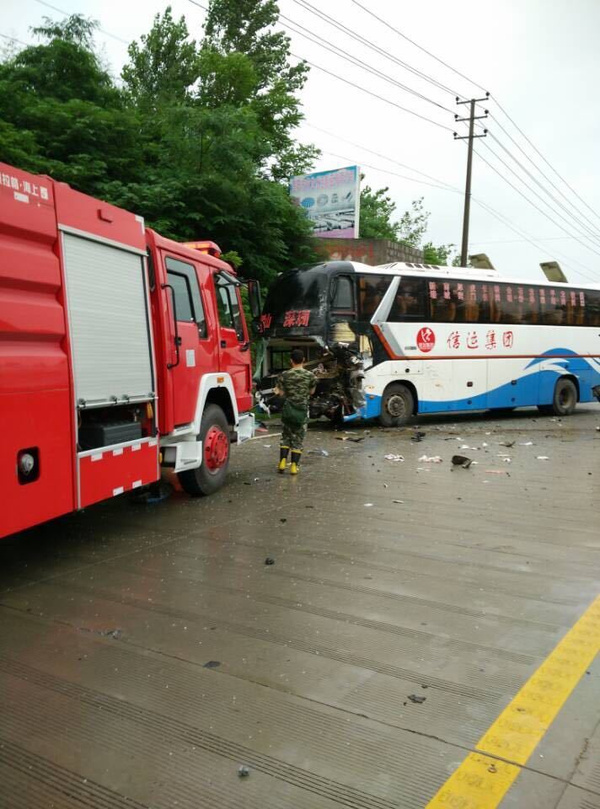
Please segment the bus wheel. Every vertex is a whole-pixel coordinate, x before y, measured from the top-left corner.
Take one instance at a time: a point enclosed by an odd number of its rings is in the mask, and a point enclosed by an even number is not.
[[[379,418],[380,424],[384,427],[396,427],[405,424],[412,416],[414,412],[414,397],[410,389],[406,386],[400,383],[392,383],[385,389],[381,403],[381,412]]]
[[[203,414],[200,431],[198,438],[202,443],[202,464],[198,468],[181,472],[177,475],[185,492],[192,496],[206,496],[214,493],[222,486],[226,479],[230,454],[230,427],[224,412],[221,408],[213,404],[209,404]]]
[[[577,402],[577,389],[574,383],[571,379],[559,379],[556,384],[554,392],[553,401],[551,405],[539,406],[539,410],[544,414],[560,416],[570,415],[574,412]]]

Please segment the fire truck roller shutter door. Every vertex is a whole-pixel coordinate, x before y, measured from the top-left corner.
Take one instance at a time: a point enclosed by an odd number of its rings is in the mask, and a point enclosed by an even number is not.
[[[150,399],[154,386],[143,258],[138,252],[64,232],[63,239],[73,360],[76,401],[90,405],[109,404],[118,401]]]

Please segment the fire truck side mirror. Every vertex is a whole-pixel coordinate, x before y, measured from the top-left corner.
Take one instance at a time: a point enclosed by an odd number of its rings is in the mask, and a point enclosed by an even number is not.
[[[259,319],[261,315],[262,307],[260,284],[257,280],[250,280],[247,282],[248,294],[248,298],[251,312],[253,319]]]

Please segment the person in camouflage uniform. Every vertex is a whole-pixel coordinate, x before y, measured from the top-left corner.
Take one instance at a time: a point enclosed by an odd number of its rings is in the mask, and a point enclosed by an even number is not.
[[[278,469],[281,474],[285,472],[288,455],[291,449],[291,474],[297,474],[305,436],[307,431],[309,400],[310,396],[315,392],[317,381],[315,375],[303,367],[305,358],[301,349],[294,349],[291,353],[291,368],[280,375],[278,379],[276,391],[284,398],[284,405],[282,413],[282,436],[280,448],[280,459]]]

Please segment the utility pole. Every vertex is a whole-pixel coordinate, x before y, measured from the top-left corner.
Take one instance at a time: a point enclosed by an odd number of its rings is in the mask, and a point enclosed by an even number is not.
[[[473,144],[474,139],[487,136],[487,129],[484,129],[482,134],[474,135],[474,121],[487,118],[489,110],[485,110],[485,114],[480,116],[475,115],[476,110],[475,107],[476,103],[489,100],[489,92],[487,92],[485,98],[465,100],[460,100],[456,97],[457,105],[470,104],[470,115],[466,118],[460,118],[455,113],[455,122],[469,122],[469,132],[468,136],[460,136],[454,131],[454,140],[463,140],[468,139],[468,152],[463,224],[461,251],[461,266],[466,267],[468,259],[468,244],[470,211]]]

